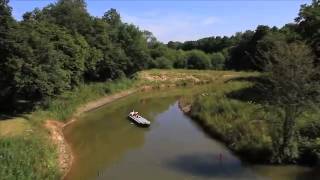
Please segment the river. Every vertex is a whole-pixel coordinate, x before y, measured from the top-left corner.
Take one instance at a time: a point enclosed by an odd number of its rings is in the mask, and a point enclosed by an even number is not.
[[[320,176],[317,171],[307,167],[293,166],[274,166],[252,165],[242,162],[234,155],[222,144],[206,135],[201,128],[188,117],[182,113],[178,106],[177,100],[180,96],[194,94],[209,91],[209,85],[202,88],[186,88],[138,93],[131,95],[84,114],[78,120],[67,127],[64,131],[67,140],[71,145],[75,157],[73,165],[66,178],[68,180],[186,180],[233,179],[267,179],[282,180],[305,179],[315,179]],[[137,111],[153,123],[149,128],[140,128],[133,124],[127,119],[127,114],[133,109]]]

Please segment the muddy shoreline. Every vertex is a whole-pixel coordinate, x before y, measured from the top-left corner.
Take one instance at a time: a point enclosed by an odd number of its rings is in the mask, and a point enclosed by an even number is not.
[[[107,95],[97,100],[92,101],[78,108],[72,117],[65,123],[55,120],[46,120],[44,126],[49,132],[52,142],[57,146],[58,158],[58,163],[60,170],[62,174],[62,179],[66,178],[65,177],[68,173],[72,165],[74,157],[72,151],[72,149],[70,145],[67,141],[62,130],[66,127],[77,120],[77,119],[81,114],[95,109],[112,102],[119,99],[130,95],[139,91],[144,91],[144,87],[139,89],[131,89],[110,95]]]
[[[72,165],[74,157],[71,146],[67,141],[64,135],[63,130],[64,128],[73,123],[78,119],[81,114],[88,112],[110,103],[117,100],[128,96],[138,92],[144,91],[148,91],[170,87],[176,87],[176,85],[170,84],[168,86],[162,87],[144,86],[140,88],[136,88],[123,91],[110,95],[105,96],[96,100],[89,102],[84,105],[79,107],[75,112],[71,118],[65,123],[57,120],[46,120],[44,124],[45,128],[49,131],[50,137],[53,143],[57,146],[59,166],[60,170],[62,174],[62,179],[64,179],[68,173]]]

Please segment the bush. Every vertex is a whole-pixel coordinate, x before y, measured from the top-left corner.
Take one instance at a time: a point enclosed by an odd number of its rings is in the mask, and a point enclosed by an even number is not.
[[[171,61],[168,59],[164,57],[158,57],[158,59],[157,57],[155,61],[156,63],[156,67],[160,69],[169,69],[173,68],[173,64],[172,61]]]
[[[194,51],[190,51],[187,56],[187,68],[190,69],[210,69],[211,67],[210,58],[204,52],[197,50],[192,50]]]
[[[219,52],[217,53],[215,53],[211,54],[211,61],[212,69],[219,70],[223,69],[224,67],[225,62],[225,58],[223,54]]]

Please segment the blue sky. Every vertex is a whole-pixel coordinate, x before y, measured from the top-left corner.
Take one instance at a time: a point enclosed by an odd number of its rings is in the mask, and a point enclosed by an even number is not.
[[[298,13],[301,4],[311,3],[311,0],[219,0],[206,0],[204,1],[186,0],[105,0],[87,0],[87,8],[91,15],[96,16],[102,16],[109,8],[116,8],[121,15],[124,22],[132,23],[136,25],[141,29],[151,31],[161,42],[194,40],[205,37],[214,36],[232,35],[236,32],[244,31],[249,29],[253,30],[260,24],[280,27],[289,22],[293,22]],[[10,4],[13,8],[13,16],[19,20],[24,13],[32,10],[37,7],[42,8],[55,0],[11,0]]]

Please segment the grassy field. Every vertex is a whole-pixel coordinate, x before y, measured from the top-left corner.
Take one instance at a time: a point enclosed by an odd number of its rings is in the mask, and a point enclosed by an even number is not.
[[[70,119],[78,108],[88,103],[109,95],[126,90],[131,89],[145,90],[181,86],[189,86],[210,83],[216,85],[219,90],[221,85],[225,81],[233,78],[250,76],[256,73],[250,73],[226,71],[209,71],[187,70],[154,70],[140,71],[133,75],[131,79],[121,79],[109,82],[85,84],[69,92],[62,94],[56,98],[47,101],[43,107],[38,107],[32,112],[28,114],[24,114],[20,117],[13,118],[0,121],[0,176],[3,179],[25,179],[59,179],[62,175],[57,166],[57,152],[55,148],[52,144],[47,130],[43,126],[44,121],[50,119],[65,122]],[[229,88],[234,88],[232,83]],[[222,87],[220,91],[225,91]]]

